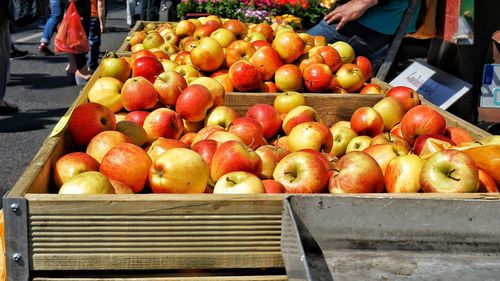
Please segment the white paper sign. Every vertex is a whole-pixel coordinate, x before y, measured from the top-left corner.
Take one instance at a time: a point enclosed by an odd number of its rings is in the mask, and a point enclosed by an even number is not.
[[[445,110],[471,89],[473,85],[422,62],[413,62],[413,63],[389,83],[393,86],[406,86],[411,88],[419,93],[427,100]]]

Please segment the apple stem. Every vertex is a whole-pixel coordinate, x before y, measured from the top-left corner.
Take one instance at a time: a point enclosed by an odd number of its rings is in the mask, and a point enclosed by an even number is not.
[[[285,172],[285,175],[290,175],[294,178],[290,180],[290,183],[292,183],[297,177],[296,173],[292,172]]]
[[[388,138],[389,142],[393,142],[392,141],[391,133],[386,133],[388,134]]]
[[[460,181],[460,179],[458,178],[453,177],[452,172],[453,174],[456,170],[457,169],[453,169],[447,173],[447,177],[448,177],[456,181]]]
[[[226,177],[226,181],[234,185],[236,185],[236,182],[231,179],[228,177]]]

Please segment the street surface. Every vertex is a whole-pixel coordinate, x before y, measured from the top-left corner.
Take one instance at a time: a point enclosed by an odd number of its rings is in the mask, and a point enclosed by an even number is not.
[[[20,109],[19,113],[11,116],[0,116],[0,191],[2,195],[13,187],[40,148],[43,142],[49,135],[61,116],[63,116],[78,95],[81,87],[69,83],[66,78],[65,68],[67,63],[67,58],[64,53],[53,56],[44,56],[36,51],[43,29],[39,28],[37,23],[31,27],[20,30],[12,34],[12,39],[18,49],[30,51],[29,55],[24,58],[11,60],[11,78],[7,88],[6,101],[17,104]],[[105,52],[118,49],[128,33],[129,29],[126,20],[125,3],[119,4],[112,0],[108,4],[106,31],[102,36],[102,42],[100,50],[102,56]],[[166,12],[162,12],[160,20],[166,17]],[[50,49],[55,48],[51,42]]]

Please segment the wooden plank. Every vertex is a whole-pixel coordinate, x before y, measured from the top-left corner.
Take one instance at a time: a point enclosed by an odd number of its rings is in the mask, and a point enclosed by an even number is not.
[[[40,270],[139,270],[197,269],[206,269],[251,268],[282,268],[283,264],[279,246],[273,251],[244,251],[231,253],[222,251],[217,252],[205,251],[202,250],[198,251],[178,253],[136,253],[132,252],[120,253],[115,252],[87,255],[77,254],[33,254],[33,270]]]
[[[120,277],[116,278],[110,277],[109,278],[103,277],[96,278],[88,277],[70,277],[66,278],[48,277],[35,277],[32,281],[284,281],[288,280],[287,275],[255,275],[253,276],[249,275],[247,276],[210,276],[172,277],[148,277],[144,278],[140,277]]]

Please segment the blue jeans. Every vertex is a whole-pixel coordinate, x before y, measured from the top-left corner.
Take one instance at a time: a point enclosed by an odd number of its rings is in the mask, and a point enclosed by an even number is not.
[[[100,50],[101,40],[100,23],[98,18],[93,16],[90,20],[90,26],[88,39],[89,41],[90,49],[88,55],[88,66],[91,71],[95,71],[95,69],[97,69],[99,62],[98,63]]]
[[[329,43],[333,43],[337,41],[343,41],[350,44],[353,48],[356,56],[361,55],[370,59],[374,73],[378,70],[386,55],[393,36],[383,34],[367,28],[356,22],[349,22],[339,31],[336,30],[336,24],[329,24],[323,20],[306,32],[311,35],[319,35],[324,36]]]
[[[50,16],[46,23],[44,27],[44,30],[41,39],[40,43],[50,44],[50,42],[57,28],[57,27],[62,20],[65,8],[65,1],[61,0],[50,0],[50,4],[51,10]]]

